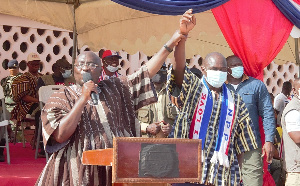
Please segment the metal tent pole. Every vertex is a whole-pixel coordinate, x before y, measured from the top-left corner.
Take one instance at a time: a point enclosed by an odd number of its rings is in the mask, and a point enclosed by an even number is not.
[[[295,40],[295,49],[296,63],[297,64],[299,68],[298,73],[298,77],[300,77],[300,67],[299,52],[299,38],[294,38]]]
[[[72,74],[74,77],[74,67],[75,61],[77,54],[77,36],[76,21],[76,17],[75,15],[76,9],[79,5],[79,1],[75,1],[77,2],[74,2],[73,7],[73,17],[74,23],[73,27],[74,25],[73,30],[73,43],[72,58]]]

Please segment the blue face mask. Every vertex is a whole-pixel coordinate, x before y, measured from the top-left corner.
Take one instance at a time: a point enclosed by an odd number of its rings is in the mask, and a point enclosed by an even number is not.
[[[231,72],[232,77],[236,78],[237,79],[241,77],[242,77],[243,73],[244,73],[244,69],[243,66],[239,66],[231,68],[232,74]]]
[[[65,79],[70,77],[71,75],[71,70],[65,70],[64,74],[63,72],[62,75],[64,79],[65,77]]]
[[[208,83],[212,86],[216,88],[220,88],[227,79],[227,72],[212,70],[207,70],[207,76],[205,78]]]
[[[113,73],[117,71],[119,69],[117,65],[117,67],[110,66],[112,65],[107,65],[106,69],[111,72]]]

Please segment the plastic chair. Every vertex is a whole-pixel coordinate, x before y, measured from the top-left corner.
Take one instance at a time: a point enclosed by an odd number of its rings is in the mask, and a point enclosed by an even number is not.
[[[39,88],[39,94],[40,108],[42,111],[42,109],[44,105],[53,93],[63,87],[65,87],[62,85],[49,85],[47,86],[43,86]],[[37,141],[36,146],[35,159],[37,159],[38,153],[39,143],[43,143],[43,141],[40,141],[40,138],[42,130],[42,123],[41,119],[39,123],[38,134],[36,140]],[[45,150],[46,157],[46,161],[48,161],[48,154]]]
[[[0,147],[5,148],[6,148],[7,154],[7,163],[10,164],[10,156],[9,145],[8,134],[7,127],[9,124],[9,122],[6,117],[6,109],[5,109],[6,107],[4,99],[4,95],[2,86],[0,86],[0,98],[2,102],[3,114],[3,116],[4,120],[0,122],[0,127],[5,127],[5,133],[6,145],[4,146],[0,146]]]
[[[25,148],[26,147],[25,142],[25,137],[24,130],[25,126],[24,126],[26,122],[36,121],[35,120],[34,118],[30,118],[32,117],[28,114],[27,113],[26,118],[24,118],[21,122],[17,122],[15,130],[14,142],[13,142],[15,146],[16,142],[17,136],[18,127],[20,126],[21,128],[21,132],[22,138],[23,148]]]

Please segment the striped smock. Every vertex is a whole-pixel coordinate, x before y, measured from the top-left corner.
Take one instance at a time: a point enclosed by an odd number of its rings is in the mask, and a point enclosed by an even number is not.
[[[37,76],[32,75],[30,72],[26,72],[14,80],[12,84],[12,97],[14,102],[15,100],[16,105],[12,111],[11,114],[11,119],[15,119],[18,121],[22,121],[26,116],[26,115],[32,106],[37,103],[31,102],[25,102],[22,98],[27,95],[38,99],[38,93],[36,88],[37,86],[37,79],[43,75],[39,73]]]
[[[205,141],[203,149],[202,178],[202,183],[216,185],[239,185],[240,181],[240,170],[237,158],[237,155],[243,152],[252,150],[258,148],[257,145],[254,132],[254,127],[244,103],[239,95],[231,91],[232,96],[235,104],[235,117],[232,129],[232,134],[230,140],[230,144],[228,154],[229,162],[229,166],[228,168],[222,165],[210,163],[210,160],[213,156],[216,145],[218,134],[219,123],[222,98],[221,92],[217,100],[213,95],[213,107],[209,122]],[[190,72],[189,68],[185,68],[184,78],[181,90],[176,87],[175,78],[172,70],[169,72],[168,87],[169,94],[174,96],[174,93],[180,91],[180,99],[183,103],[183,107],[174,124],[171,136],[175,138],[189,138],[190,127],[200,96],[203,86],[204,86],[200,79]]]
[[[101,81],[98,86],[99,96],[99,102],[98,106],[93,106],[91,99],[87,102],[76,130],[68,141],[61,144],[54,141],[51,135],[58,126],[62,118],[69,113],[81,94],[81,87],[77,85],[62,88],[51,96],[42,111],[41,117],[43,124],[43,139],[46,146],[45,151],[53,153],[35,185],[111,185],[111,167],[83,165],[81,161],[83,151],[99,149],[112,148],[113,144],[113,137],[131,137],[140,136],[140,126],[134,112],[143,106],[153,103],[157,101],[157,97],[149,78],[147,67],[143,66],[135,73],[127,77],[113,78]]]

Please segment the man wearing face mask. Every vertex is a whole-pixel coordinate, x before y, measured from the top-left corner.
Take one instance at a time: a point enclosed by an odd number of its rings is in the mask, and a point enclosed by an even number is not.
[[[16,105],[12,111],[11,114],[11,120],[17,120],[17,122],[21,122],[23,119],[27,117],[26,115],[28,114],[32,116],[34,116],[39,109],[38,101],[39,102],[37,91],[36,89],[37,83],[38,78],[42,76],[44,74],[39,73],[41,62],[40,58],[39,58],[38,54],[34,53],[30,53],[27,58],[27,62],[28,72],[25,73],[20,76],[13,81],[12,86],[12,95],[13,99],[16,103]],[[35,122],[32,122],[31,125],[34,125]]]
[[[293,84],[294,97],[286,106],[282,114],[282,118],[281,122],[283,131],[283,150],[284,156],[283,160],[284,168],[287,173],[286,180],[285,184],[289,186],[292,185],[300,185],[300,79],[296,78]]]
[[[105,50],[102,55],[103,66],[101,67],[103,68],[102,73],[99,79],[99,81],[100,81],[111,78],[112,77],[117,77],[121,75],[118,72],[120,62],[118,61],[122,58],[121,57],[118,52],[111,50]]]
[[[221,54],[216,52],[211,53],[206,56],[200,68],[203,74],[201,80],[186,67],[185,59],[185,40],[181,40],[175,48],[175,63],[172,68],[168,82],[168,90],[171,95],[180,97],[180,99],[184,104],[174,124],[174,128],[171,133],[171,137],[178,138],[202,139],[202,179],[201,184],[212,185],[239,185],[240,181],[240,171],[237,156],[246,151],[252,150],[257,148],[254,127],[250,118],[247,109],[240,96],[227,88],[225,84],[227,77],[227,65],[225,57]],[[192,10],[188,10],[184,15],[180,22],[180,33],[187,34],[195,26],[195,18],[192,14]],[[173,184],[176,185],[197,185],[192,183],[188,184]]]
[[[144,107],[138,110],[138,115],[137,113],[138,118],[141,123],[141,131],[144,138],[147,133],[149,137],[159,138],[163,138],[168,136],[171,130],[171,125],[173,125],[175,119],[178,113],[178,111],[175,106],[172,105],[167,94],[166,86],[167,76],[167,72],[165,62],[156,75],[154,75],[151,79],[157,92],[158,102]]]
[[[273,158],[274,152],[274,137],[276,128],[274,112],[270,96],[266,87],[263,82],[254,78],[248,76],[244,73],[243,64],[240,58],[236,56],[227,56],[228,74],[227,78],[228,82],[227,87],[232,90],[238,93],[242,98],[245,103],[250,115],[250,117],[255,127],[255,130],[257,135],[256,142],[259,148],[255,150],[249,151],[244,153],[242,160],[242,173],[243,183],[246,185],[262,185],[263,181],[263,167],[262,156],[267,155],[267,160],[270,164]],[[265,142],[263,148],[259,128],[259,116],[262,117],[265,135]]]
[[[52,66],[52,68],[53,74],[49,75],[45,75],[39,78],[37,82],[37,93],[39,89],[39,88],[43,86],[52,85],[61,85],[70,86],[75,84],[75,79],[72,75],[71,68],[72,70],[72,66],[67,60],[63,59],[58,59]],[[40,157],[44,157],[45,155],[44,147],[42,143],[40,143],[40,148],[41,150],[38,155]],[[35,135],[37,135],[38,131],[38,123],[35,124],[37,125],[35,128]],[[40,111],[37,112],[36,117],[40,118]],[[40,140],[42,140],[42,135],[41,138]]]
[[[112,180],[112,173],[111,166],[82,165],[82,151],[113,148],[113,137],[140,137],[140,124],[136,117],[136,112],[142,107],[148,105],[157,101],[156,91],[151,84],[151,79],[160,69],[163,63],[174,47],[185,36],[176,31],[168,42],[144,65],[134,73],[130,75],[117,78],[113,77],[99,82],[99,78],[102,72],[102,63],[99,57],[93,51],[87,51],[83,52],[76,58],[74,72],[76,84],[72,86],[66,86],[53,94],[47,102],[42,112],[41,117],[43,125],[43,139],[47,152],[53,153],[37,181],[36,185],[93,185],[106,186],[113,185]]]
[[[21,126],[21,121],[26,118],[31,118],[30,125],[37,127],[39,122],[39,104],[38,93],[36,87],[38,78],[44,74],[39,73],[41,62],[39,55],[35,53],[30,53],[27,58],[27,62],[28,72],[26,72],[14,80],[12,84],[12,94],[13,100],[17,103],[11,113],[11,120],[16,121],[18,126]],[[15,137],[17,134],[17,127],[15,129]],[[16,143],[16,136],[14,139],[14,143]]]
[[[62,85],[69,86],[75,84],[75,80],[73,76],[72,75],[72,71],[71,73],[72,66],[67,60],[63,59],[58,59],[52,66],[52,68],[53,74],[49,75],[45,75],[39,78],[37,84],[37,89],[38,91],[41,86],[54,85]]]
[[[10,75],[6,77],[1,80],[1,85],[3,88],[5,98],[6,108],[9,114],[11,112],[16,104],[13,100],[12,97],[11,86],[14,80],[15,79],[21,75],[23,74],[19,72],[19,68],[18,61],[14,59],[8,62],[8,68]],[[10,115],[9,117],[6,118],[10,118]]]
[[[6,117],[8,120],[10,117],[10,112],[12,111],[16,104],[13,100],[12,95],[11,86],[14,80],[15,79],[22,75],[23,74],[19,72],[19,68],[18,61],[15,59],[8,61],[8,69],[10,74],[6,77],[1,80],[1,85],[3,88],[4,97],[6,108],[1,107],[3,108],[1,109],[6,109],[7,116]],[[0,130],[0,146],[4,146],[5,144],[4,127],[1,127]],[[5,148],[0,148],[0,162],[4,162],[5,161],[3,153],[4,149]],[[13,137],[12,130],[10,125],[8,125],[8,126],[9,137],[12,138]]]

